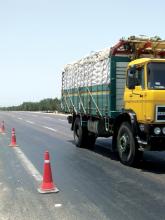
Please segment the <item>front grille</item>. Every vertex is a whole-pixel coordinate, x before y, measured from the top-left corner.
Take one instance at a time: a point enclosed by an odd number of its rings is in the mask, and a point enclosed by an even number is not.
[[[156,122],[165,122],[165,106],[156,106]]]

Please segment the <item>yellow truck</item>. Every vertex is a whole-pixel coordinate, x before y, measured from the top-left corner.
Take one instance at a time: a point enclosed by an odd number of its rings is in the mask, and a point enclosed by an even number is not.
[[[112,137],[112,144],[113,150],[117,151],[121,162],[126,165],[133,166],[142,159],[143,152],[146,150],[165,150],[165,58],[165,41],[157,37],[150,38],[142,36],[138,37],[132,36],[126,39],[121,39],[117,44],[110,48],[89,55],[73,63],[66,65],[62,74],[62,104],[64,111],[71,114],[68,118],[68,122],[71,123],[71,128],[73,131],[75,143],[77,147],[85,147],[90,148],[94,146],[97,137]]]

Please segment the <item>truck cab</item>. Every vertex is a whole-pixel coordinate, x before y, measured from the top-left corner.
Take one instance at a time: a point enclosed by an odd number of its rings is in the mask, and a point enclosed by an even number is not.
[[[126,83],[124,95],[124,108],[133,111],[136,115],[137,121],[139,125],[139,135],[143,140],[143,144],[149,146],[147,147],[152,149],[156,148],[156,142],[159,142],[159,146],[165,144],[165,59],[141,58],[142,59],[137,59],[129,63],[126,75]]]

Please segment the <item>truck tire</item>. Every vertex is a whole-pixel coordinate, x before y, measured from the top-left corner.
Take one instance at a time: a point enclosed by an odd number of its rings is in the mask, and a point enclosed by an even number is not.
[[[92,134],[88,132],[87,135],[86,143],[86,147],[89,149],[93,149],[96,141],[96,135],[94,134]]]
[[[84,147],[85,143],[85,139],[87,131],[86,133],[86,129],[85,129],[82,127],[80,122],[80,118],[77,117],[75,120],[74,125],[73,133],[75,144],[77,147]]]
[[[119,156],[121,163],[122,163],[129,166],[133,166],[137,165],[142,156],[142,152],[138,151],[138,145],[133,134],[131,126],[128,122],[123,122],[120,127],[118,132],[117,139],[117,148]]]
[[[74,125],[73,133],[75,145],[78,147],[82,148],[82,147],[90,149],[92,149],[95,144],[96,139],[95,135],[91,134],[89,134],[87,128],[81,126],[80,118],[77,117],[75,120]]]

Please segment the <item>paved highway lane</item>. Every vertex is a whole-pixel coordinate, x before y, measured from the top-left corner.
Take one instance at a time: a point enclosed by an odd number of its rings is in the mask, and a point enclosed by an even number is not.
[[[97,141],[96,146],[94,151],[76,148],[73,144],[73,137],[65,116],[23,112],[0,112],[0,121],[5,120],[6,135],[0,135],[0,219],[4,220],[9,219],[45,219],[81,219],[86,220],[97,219],[101,220],[108,219],[128,219],[165,219],[165,166],[164,153],[146,153],[144,156],[144,161],[139,168],[132,168],[122,165],[112,153],[107,149],[99,147],[105,144],[108,149],[108,140],[101,139]],[[40,175],[42,175],[43,163],[43,155],[46,149],[50,152],[51,159],[52,173],[56,184],[60,191],[58,194],[49,194],[43,195],[38,193],[37,189],[40,183]],[[8,147],[12,127],[16,128],[17,143],[22,153],[35,168],[38,172],[38,180],[34,174],[34,170],[29,170],[24,162],[20,159],[19,154],[15,149]]]

